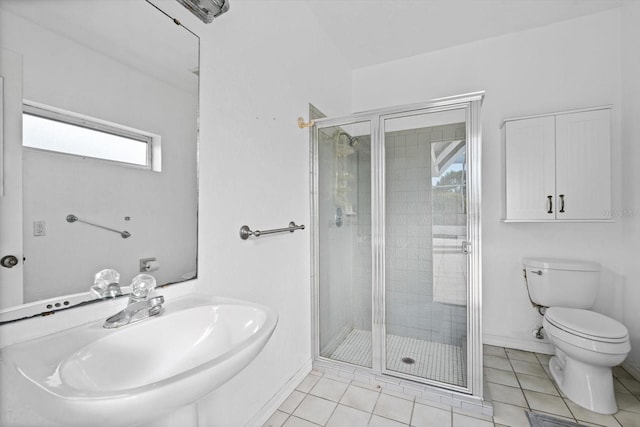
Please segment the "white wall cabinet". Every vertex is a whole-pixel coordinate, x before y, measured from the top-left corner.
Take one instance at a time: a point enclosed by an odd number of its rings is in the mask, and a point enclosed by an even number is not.
[[[610,106],[594,109],[582,110],[506,120],[506,169],[505,221],[606,221],[611,219],[611,173]]]

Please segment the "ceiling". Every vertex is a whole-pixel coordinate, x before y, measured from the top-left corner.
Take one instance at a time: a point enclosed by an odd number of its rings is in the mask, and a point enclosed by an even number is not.
[[[624,0],[305,0],[322,28],[353,69],[364,67],[472,42],[477,40],[499,36],[599,12],[620,6]]]
[[[197,71],[199,56],[199,40],[191,33],[176,25],[167,17],[143,0],[136,1],[92,0],[0,0],[0,13],[8,11],[84,46],[128,65],[143,72],[189,91],[197,90],[197,81],[192,74]],[[153,0],[152,3],[168,11],[183,9],[175,0]],[[149,16],[142,26],[139,21],[140,16]]]

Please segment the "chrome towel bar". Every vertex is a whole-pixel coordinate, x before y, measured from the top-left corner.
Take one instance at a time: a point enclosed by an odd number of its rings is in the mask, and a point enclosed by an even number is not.
[[[305,229],[305,225],[297,225],[292,220],[287,228],[274,229],[261,231],[257,230],[252,231],[247,225],[243,225],[240,229],[239,235],[242,240],[245,240],[252,236],[258,237],[262,235],[284,232],[290,232],[292,233],[296,230],[301,230]]]
[[[117,230],[107,227],[99,225],[79,219],[76,215],[70,214],[66,217],[67,222],[71,223],[75,222],[79,222],[83,223],[114,232],[120,234],[122,238],[127,238],[131,236],[131,234],[127,231],[121,231]]]

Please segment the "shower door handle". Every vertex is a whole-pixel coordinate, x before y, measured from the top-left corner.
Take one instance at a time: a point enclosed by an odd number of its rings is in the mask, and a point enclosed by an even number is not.
[[[465,254],[469,254],[471,249],[471,243],[468,241],[462,241],[461,246],[461,252]]]

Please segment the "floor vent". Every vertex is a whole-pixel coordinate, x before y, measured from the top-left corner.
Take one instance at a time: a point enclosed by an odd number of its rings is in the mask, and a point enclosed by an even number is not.
[[[582,425],[573,422],[547,415],[525,411],[527,414],[531,427],[582,427]]]

